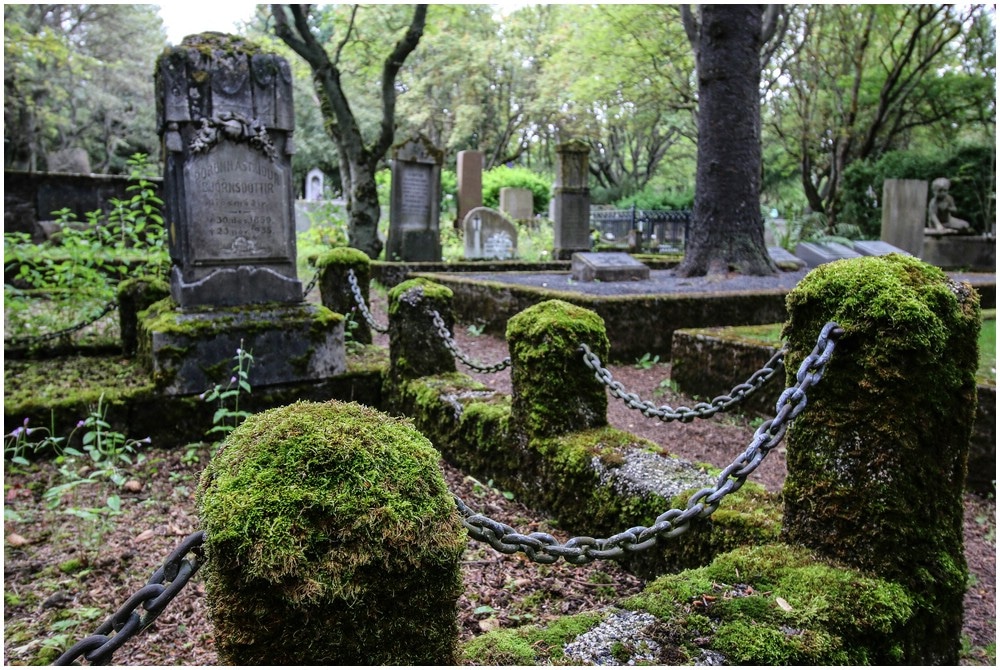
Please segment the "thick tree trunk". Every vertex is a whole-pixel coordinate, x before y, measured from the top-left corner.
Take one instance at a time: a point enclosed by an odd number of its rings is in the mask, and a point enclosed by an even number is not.
[[[372,259],[377,259],[385,244],[378,238],[377,227],[380,217],[380,208],[374,175],[374,171],[366,165],[350,162],[350,195],[347,200],[350,204],[349,214],[348,235],[351,246],[364,252]]]
[[[704,5],[701,9],[701,20],[697,27],[697,69],[699,81],[699,130],[695,206],[683,263],[678,268],[678,275],[685,276],[728,273],[731,268],[740,273],[756,275],[774,274],[777,270],[766,249],[759,196],[761,167],[759,84],[763,5]]]

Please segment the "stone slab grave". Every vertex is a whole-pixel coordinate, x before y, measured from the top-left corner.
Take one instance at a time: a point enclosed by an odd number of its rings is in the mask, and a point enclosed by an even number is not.
[[[783,269],[790,267],[798,269],[805,267],[806,262],[780,246],[769,246],[767,249],[771,259]]]
[[[141,322],[140,354],[156,380],[171,394],[201,393],[211,384],[230,380],[235,350],[241,346],[255,355],[249,379],[252,387],[327,378],[345,370],[342,318],[324,307],[303,303],[303,285],[297,276],[292,168],[294,118],[291,69],[282,57],[264,52],[239,38],[214,32],[190,36],[162,53],[156,63],[157,125],[164,151],[165,220],[169,231],[172,305],[156,304]]]
[[[574,280],[585,282],[598,281],[606,282],[621,281],[639,281],[649,279],[650,273],[649,268],[626,253],[606,252],[580,252],[572,254],[571,263],[571,275]]]
[[[531,190],[526,188],[504,187],[500,189],[499,198],[499,207],[501,211],[507,214],[513,219],[517,221],[525,221],[533,219],[533,194]]]
[[[840,243],[825,243],[801,242],[796,247],[795,256],[805,261],[807,267],[814,268],[825,263],[848,258],[856,258],[862,255]]]
[[[869,240],[863,241],[856,241],[852,244],[854,251],[864,256],[881,256],[893,253],[911,256],[913,255],[898,247],[883,241]]]
[[[477,207],[468,212],[463,222],[464,255],[465,259],[481,259],[510,260],[517,257],[518,229],[498,211],[485,207]]]
[[[393,151],[390,205],[390,223],[386,248],[386,261],[427,261],[436,262],[441,260],[440,229],[441,169],[443,154],[426,138],[420,136],[397,145]]]

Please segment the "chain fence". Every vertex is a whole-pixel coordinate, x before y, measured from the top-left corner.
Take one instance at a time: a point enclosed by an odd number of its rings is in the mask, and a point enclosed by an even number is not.
[[[366,304],[357,281],[353,268],[348,268],[347,276],[350,289],[361,313],[367,324],[375,331],[381,333],[387,333],[389,329],[387,324],[386,326],[379,325],[370,312]]]
[[[113,300],[107,303],[102,309],[100,313],[89,319],[63,329],[49,333],[34,335],[18,336],[3,339],[5,346],[20,347],[60,338],[81,330],[93,324],[111,312],[118,308],[117,302]]]
[[[700,489],[688,499],[685,509],[671,509],[659,515],[652,526],[635,526],[608,538],[574,537],[563,543],[544,532],[521,533],[512,527],[475,512],[458,495],[452,495],[469,535],[505,554],[523,553],[534,562],[549,564],[562,559],[571,564],[580,565],[601,559],[613,559],[650,548],[663,539],[675,537],[687,531],[694,520],[707,518],[713,514],[726,496],[738,490],[784,436],[791,421],[803,411],[807,402],[806,391],[820,381],[843,330],[833,321],[822,328],[814,348],[798,368],[795,384],[785,389],[776,403],[776,416],[758,427],[747,448],[721,472],[714,486]],[[82,658],[93,664],[108,664],[116,650],[152,624],[204,563],[205,530],[190,535],[168,556],[143,587],[137,591],[91,635],[74,644],[52,664],[57,666],[70,665]],[[772,375],[765,371],[778,366],[776,357],[750,379]],[[435,326],[447,333],[440,315],[435,311]],[[141,616],[138,608],[146,610]]]
[[[53,664],[59,666],[73,664],[80,656],[95,665],[109,664],[114,652],[130,639],[149,627],[188,582],[204,562],[203,547],[206,535],[204,531],[198,531],[188,536],[165,560],[161,567],[155,571],[146,584],[133,595],[91,635],[78,642],[60,656]],[[146,611],[142,616],[135,610],[141,608]],[[194,560],[188,560],[188,554],[194,554]]]
[[[437,310],[431,310],[430,313],[438,333],[453,356],[468,367],[478,372],[485,373],[496,373],[505,369],[511,365],[511,358],[508,356],[498,363],[491,365],[485,365],[477,362],[469,358],[461,352],[446,325],[443,319]]]
[[[548,533],[536,532],[524,535],[512,527],[475,512],[453,493],[465,526],[471,537],[487,543],[501,553],[510,554],[522,551],[530,560],[541,563],[555,563],[560,557],[572,564],[585,564],[597,559],[611,559],[650,548],[662,538],[671,538],[686,532],[694,519],[709,517],[718,508],[723,498],[741,488],[748,476],[756,469],[771,450],[779,444],[787,430],[789,422],[801,413],[806,404],[806,390],[819,382],[834,351],[836,339],[844,332],[836,323],[830,322],[823,327],[813,350],[804,360],[797,371],[796,384],[785,389],[776,403],[776,416],[758,427],[748,447],[718,477],[715,486],[703,488],[690,497],[684,510],[673,508],[659,515],[651,527],[636,526],[608,538],[575,537],[562,544]]]
[[[302,299],[306,300],[310,292],[311,292],[318,282],[322,271],[318,269],[314,274],[312,278],[303,290]]]
[[[586,344],[581,344],[579,349],[583,352],[584,364],[595,372],[595,377],[604,385],[614,397],[621,399],[628,408],[638,410],[646,417],[658,419],[663,422],[679,421],[683,423],[690,422],[696,418],[707,418],[736,406],[753,394],[784,369],[784,349],[775,353],[763,367],[756,371],[744,382],[735,386],[728,395],[717,396],[710,402],[698,402],[691,408],[683,406],[673,408],[668,405],[657,406],[651,402],[641,399],[638,394],[627,392],[621,382],[614,380],[609,370],[601,366],[601,361]]]

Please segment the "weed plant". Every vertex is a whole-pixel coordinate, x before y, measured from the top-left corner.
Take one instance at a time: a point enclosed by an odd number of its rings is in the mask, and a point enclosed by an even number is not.
[[[95,318],[108,303],[115,300],[117,284],[126,277],[142,275],[165,276],[169,268],[169,258],[161,210],[163,202],[156,194],[155,186],[147,177],[150,167],[146,154],[135,154],[129,159],[130,183],[126,188],[129,198],[109,200],[108,214],[98,210],[86,213],[84,221],[79,221],[71,210],[64,208],[53,213],[61,230],[49,240],[36,245],[26,233],[4,233],[5,274],[13,274],[13,281],[4,286],[5,339],[29,338],[58,331]]]

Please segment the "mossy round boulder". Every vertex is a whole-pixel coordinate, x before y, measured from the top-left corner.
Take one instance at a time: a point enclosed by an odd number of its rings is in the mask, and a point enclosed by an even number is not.
[[[459,559],[467,541],[454,502],[444,483],[432,444],[406,422],[357,404],[332,401],[325,403],[301,402],[255,415],[230,434],[202,476],[198,493],[199,512],[207,537],[208,560],[204,569],[210,611],[220,662],[241,665],[380,665],[453,664],[457,645],[456,603],[461,587]]]

